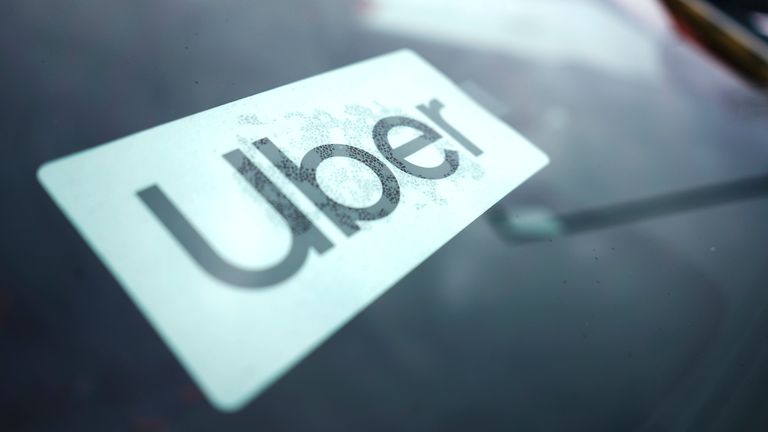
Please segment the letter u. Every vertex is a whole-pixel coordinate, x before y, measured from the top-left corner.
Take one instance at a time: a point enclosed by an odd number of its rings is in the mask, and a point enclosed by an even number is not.
[[[210,274],[224,282],[237,286],[248,288],[259,288],[268,287],[286,279],[300,269],[307,257],[309,248],[313,248],[320,254],[334,246],[295,205],[240,150],[234,150],[223,156],[243,177],[252,187],[261,194],[286,222],[292,233],[292,242],[290,251],[279,264],[266,269],[257,270],[241,268],[230,263],[219,255],[170,200],[157,184],[136,192],[138,196],[194,260]]]

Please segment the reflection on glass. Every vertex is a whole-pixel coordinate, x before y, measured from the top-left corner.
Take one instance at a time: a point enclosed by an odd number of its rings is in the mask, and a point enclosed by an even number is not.
[[[700,209],[744,200],[760,198],[768,194],[768,175],[709,186],[596,208],[569,213],[557,214],[545,208],[527,208],[507,209],[497,206],[488,213],[495,228],[503,238],[513,242],[525,242],[546,240],[557,236],[599,229],[663,216],[676,213]]]

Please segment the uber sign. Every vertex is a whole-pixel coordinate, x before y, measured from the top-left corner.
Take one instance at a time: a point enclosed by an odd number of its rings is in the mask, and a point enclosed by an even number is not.
[[[399,51],[238,101],[45,164],[37,173],[42,184],[128,293],[216,407],[230,411],[242,407],[483,212],[547,163],[547,157],[505,124],[482,109],[415,53]]]

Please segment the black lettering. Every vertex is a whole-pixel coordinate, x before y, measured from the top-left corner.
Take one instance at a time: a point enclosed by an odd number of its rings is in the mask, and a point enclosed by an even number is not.
[[[311,247],[321,254],[334,246],[323,234],[241,151],[235,150],[224,155],[225,159],[240,173],[249,184],[261,194],[286,222],[292,233],[292,242],[290,251],[279,264],[267,269],[256,270],[240,268],[224,260],[208,243],[156,184],[137,192],[139,197],[198,264],[214,277],[233,285],[250,288],[268,287],[284,280],[293,275],[303,264]]]
[[[444,160],[440,165],[433,167],[425,167],[414,164],[406,160],[406,158],[441,138],[437,132],[422,122],[403,116],[391,116],[378,121],[372,131],[373,139],[378,149],[387,160],[403,172],[425,179],[436,179],[445,178],[453,174],[457,169],[459,165],[458,153],[453,150],[446,150]],[[418,137],[393,149],[388,136],[390,131],[396,127],[408,127],[419,131],[423,134]]]
[[[380,219],[387,216],[397,207],[400,197],[400,190],[399,185],[391,170],[372,154],[352,146],[340,144],[328,144],[319,146],[309,151],[302,160],[300,167],[295,164],[278,148],[266,137],[254,143],[255,147],[260,151],[311,200],[348,236],[359,230],[358,221],[367,221]],[[382,195],[377,203],[365,208],[350,207],[337,202],[326,195],[317,182],[316,173],[317,168],[321,162],[332,157],[348,157],[363,163],[377,175],[382,187]]]

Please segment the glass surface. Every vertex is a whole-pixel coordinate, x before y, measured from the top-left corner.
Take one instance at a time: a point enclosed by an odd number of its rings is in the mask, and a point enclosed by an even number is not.
[[[0,157],[3,184],[0,281],[0,428],[4,430],[442,430],[508,430],[759,431],[768,428],[768,294],[765,289],[768,257],[768,98],[676,35],[668,26],[627,12],[614,3],[574,0],[458,1],[354,0],[255,2],[109,2],[82,0],[67,3],[15,1],[0,16],[3,98]],[[226,415],[212,408],[120,287],[38,185],[34,173],[42,162],[262,91],[400,48],[412,48],[548,154],[552,163],[467,228],[241,412]]]

